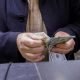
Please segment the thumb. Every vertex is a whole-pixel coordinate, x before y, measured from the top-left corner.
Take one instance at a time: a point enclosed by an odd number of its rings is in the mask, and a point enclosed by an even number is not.
[[[37,34],[35,35],[42,36],[43,37],[42,41],[43,39],[46,43],[47,42],[51,39],[50,38],[45,32],[39,32],[34,34]]]

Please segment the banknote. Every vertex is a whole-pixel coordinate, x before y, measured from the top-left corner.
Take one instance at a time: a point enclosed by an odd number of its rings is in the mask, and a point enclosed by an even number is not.
[[[64,43],[71,39],[75,38],[75,36],[71,36],[61,37],[50,37],[46,34],[43,32],[37,32],[39,33],[34,33],[39,36],[44,36],[43,43],[44,41],[45,46],[49,52],[56,44]]]
[[[47,48],[49,51],[57,44],[65,43],[66,42],[70,40],[71,39],[75,38],[75,36],[69,36],[65,37],[51,37],[46,44]]]

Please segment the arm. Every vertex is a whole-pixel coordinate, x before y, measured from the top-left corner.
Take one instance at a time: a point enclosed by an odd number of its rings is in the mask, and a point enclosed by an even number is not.
[[[21,61],[19,60],[23,61],[23,60],[17,48],[16,41],[17,35],[21,32],[7,32],[7,28],[4,22],[4,20],[3,22],[0,18],[0,55],[1,59],[3,56],[3,60],[4,58],[6,61],[6,59],[10,61],[15,61],[13,62],[17,61]]]
[[[23,61],[23,59],[20,54],[17,48],[16,44],[16,40],[17,36],[20,32],[7,32],[9,31],[7,27],[6,15],[6,11],[5,2],[7,1],[3,0],[0,0],[0,62],[6,62],[10,61],[8,62],[15,61],[13,62],[18,61]]]
[[[11,63],[11,61],[15,62],[16,61],[21,61],[19,60],[23,57],[21,57],[19,52],[17,48],[16,41],[17,35],[20,33],[16,32],[0,32],[0,54],[1,52],[0,56],[5,57],[5,59],[9,60]]]
[[[69,24],[63,28],[58,29],[57,32],[62,31],[68,33],[68,34],[76,36],[75,40],[74,38],[76,44],[75,45],[74,51],[77,51],[80,47],[80,0],[75,0],[77,1],[73,0],[70,0],[70,22],[69,20],[70,24]]]

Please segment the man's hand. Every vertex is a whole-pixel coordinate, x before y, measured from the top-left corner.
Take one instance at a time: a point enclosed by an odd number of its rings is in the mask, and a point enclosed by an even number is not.
[[[58,44],[52,49],[52,53],[53,52],[59,53],[66,54],[73,50],[75,45],[75,43],[74,39],[72,39],[66,42],[67,43]],[[68,33],[60,31],[61,32],[57,32],[55,35],[55,37],[65,37],[70,36]]]
[[[17,45],[20,52],[24,59],[25,57],[25,59],[30,61],[33,62],[37,62],[43,60],[45,57],[43,53],[45,48],[42,40],[44,39],[44,36],[40,35],[42,36],[38,35],[34,34],[36,33],[22,33],[18,35],[17,40]]]

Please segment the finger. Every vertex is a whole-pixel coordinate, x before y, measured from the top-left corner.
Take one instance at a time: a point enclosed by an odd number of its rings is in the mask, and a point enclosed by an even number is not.
[[[33,54],[31,53],[27,53],[25,54],[26,58],[32,59],[33,60],[39,58],[42,54],[43,53]]]
[[[45,47],[44,46],[36,47],[37,48],[32,48],[25,46],[24,46],[20,47],[20,48],[23,53],[34,53],[32,54],[43,53],[45,49]]]
[[[37,40],[27,39],[23,41],[20,43],[31,48],[35,47],[39,47],[39,46],[43,45],[43,41],[41,40]]]
[[[66,49],[54,48],[53,47],[52,52],[64,54],[66,54],[73,50],[74,48],[75,47],[70,47],[72,48]]]
[[[31,34],[27,34],[27,36],[34,40],[41,40],[45,37],[41,35],[37,35],[34,33],[29,33]]]
[[[41,47],[31,48],[30,52],[35,54],[39,53],[43,53],[45,49],[45,47],[43,46],[39,46]]]
[[[67,40],[66,44],[69,49],[70,47],[75,45],[75,41],[72,39],[68,41]]]
[[[24,46],[20,46],[20,51],[23,53],[31,52],[31,48],[28,47],[23,45]]]
[[[36,55],[36,56],[30,53],[26,53],[25,58],[26,59],[32,62],[41,61],[43,59],[44,59],[45,56],[43,55],[41,55],[41,53]]]
[[[32,62],[37,62],[41,61],[46,57],[43,55],[39,57],[36,59],[32,59],[28,58],[26,59]]]
[[[75,45],[71,44],[73,45],[69,45],[65,43],[66,44],[58,44],[55,46],[56,48],[67,49],[71,48],[71,47]]]
[[[74,43],[73,39],[72,39],[67,42],[63,44],[58,44],[57,43],[56,48],[66,49],[69,49],[75,45],[75,41]]]
[[[64,44],[57,44],[55,47],[57,48],[66,49],[68,47]]]
[[[56,33],[55,36],[56,37],[67,37],[71,36],[67,33],[62,31],[60,31]]]
[[[41,56],[37,59],[32,62],[37,62],[41,61],[46,57],[43,55]]]

